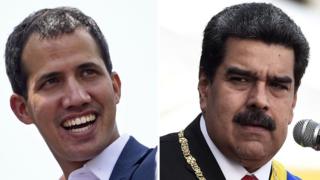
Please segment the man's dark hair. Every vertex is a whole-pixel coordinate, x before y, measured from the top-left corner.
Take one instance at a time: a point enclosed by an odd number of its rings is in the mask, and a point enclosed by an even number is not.
[[[42,9],[30,15],[22,21],[19,25],[15,27],[13,32],[10,35],[7,41],[5,53],[6,69],[13,91],[27,99],[27,83],[28,75],[22,62],[22,56],[23,50],[30,36],[35,33],[40,35],[41,38],[46,39],[55,38],[61,35],[74,32],[77,28],[82,28],[89,32],[99,47],[102,58],[109,73],[112,73],[112,64],[110,57],[107,43],[101,31],[95,21],[91,17],[87,16],[78,9],[69,7],[57,7],[59,8],[47,9]]]
[[[203,72],[210,82],[213,80],[217,69],[223,62],[227,38],[234,37],[245,39],[261,40],[262,41],[269,44],[279,44],[294,50],[294,70],[295,92],[297,91],[308,63],[309,51],[309,46],[307,41],[300,29],[289,16],[285,14],[282,10],[270,4],[262,3],[246,3],[229,7],[220,12],[211,19],[205,29],[202,47],[202,53],[200,63],[200,73]]]

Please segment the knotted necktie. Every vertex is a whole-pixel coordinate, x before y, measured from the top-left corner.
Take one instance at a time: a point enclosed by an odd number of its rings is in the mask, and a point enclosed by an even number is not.
[[[259,180],[253,175],[246,175],[240,180]]]

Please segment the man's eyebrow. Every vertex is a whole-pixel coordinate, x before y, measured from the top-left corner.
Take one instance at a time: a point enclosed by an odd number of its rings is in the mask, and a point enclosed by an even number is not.
[[[288,76],[272,76],[268,78],[270,81],[274,81],[280,83],[284,83],[289,84],[293,82],[292,78]]]
[[[50,78],[59,76],[62,74],[59,72],[47,72],[49,73],[45,73],[39,77],[36,81],[37,82],[41,82],[47,79],[51,79]],[[91,62],[87,62],[89,63],[85,63],[78,66],[79,70],[80,69],[91,67],[99,68],[101,67],[96,64]]]
[[[243,76],[256,77],[255,73],[252,72],[247,70],[241,69],[237,67],[231,66],[233,67],[228,67],[225,72],[227,72],[224,74],[229,75],[239,75]]]
[[[45,81],[46,79],[50,79],[50,78],[59,76],[61,73],[57,72],[48,72],[50,73],[46,73],[40,76],[36,82],[38,83],[39,82]]]
[[[84,63],[78,66],[78,68],[82,69],[85,68],[91,68],[89,67],[96,68],[102,68],[100,66],[96,64],[91,62],[86,62],[88,63]]]
[[[61,76],[61,73],[57,72],[47,72],[49,73],[45,73],[39,76],[40,77],[35,80],[35,84],[34,88],[38,89],[38,87],[39,89],[41,85],[42,87],[42,83],[43,83],[47,80],[53,78]]]

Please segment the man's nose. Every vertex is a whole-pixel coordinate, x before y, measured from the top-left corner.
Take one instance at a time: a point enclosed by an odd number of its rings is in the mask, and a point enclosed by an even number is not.
[[[84,86],[76,80],[74,79],[70,80],[69,79],[66,83],[65,89],[63,97],[62,104],[64,108],[69,108],[82,106],[90,102],[91,101],[91,97],[90,95]]]
[[[250,90],[248,97],[248,105],[249,107],[253,107],[258,108],[264,111],[266,111],[268,110],[270,105],[269,102],[268,94],[266,86],[267,85],[263,82],[257,82],[254,87]]]

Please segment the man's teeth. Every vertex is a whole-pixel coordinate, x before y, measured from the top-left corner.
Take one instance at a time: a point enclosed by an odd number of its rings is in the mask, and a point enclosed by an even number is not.
[[[87,115],[83,116],[68,120],[63,123],[63,127],[67,128],[71,128],[70,127],[84,124],[94,121],[96,119],[96,115],[92,114]]]
[[[71,129],[71,132],[73,132],[77,133],[82,132],[90,128],[91,125],[92,127],[91,123],[90,125],[83,127],[79,128]]]

